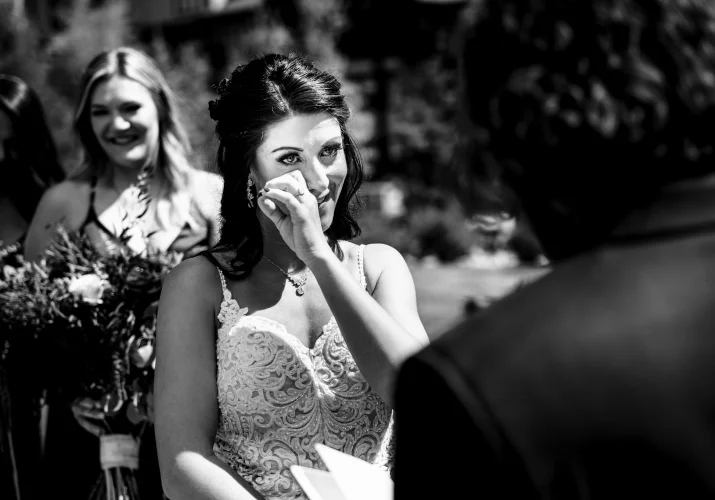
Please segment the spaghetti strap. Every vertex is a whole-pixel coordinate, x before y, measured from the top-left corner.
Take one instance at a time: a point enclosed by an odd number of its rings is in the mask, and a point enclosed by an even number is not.
[[[227,291],[228,292],[230,296],[230,291],[228,290],[224,274],[222,270],[217,266],[216,266],[220,279],[222,290],[223,291],[225,297]]]
[[[239,317],[246,313],[247,309],[241,309],[241,308],[231,294],[231,292],[226,284],[226,280],[220,267],[214,264],[214,266],[218,272],[218,276],[221,280],[221,290],[223,293],[223,298],[217,317],[221,325],[218,332],[219,338],[223,337],[226,326],[230,327],[234,325]]]
[[[89,204],[86,217],[79,229],[83,231],[86,226],[91,223],[95,224],[98,228],[113,239],[117,239],[117,235],[108,229],[99,219],[95,209],[96,188],[98,180],[97,176],[92,176],[90,183],[91,190],[90,193]]]
[[[364,269],[364,251],[365,245],[363,244],[358,247],[357,253],[358,269],[360,279],[360,283],[364,290],[368,290],[366,277]]]

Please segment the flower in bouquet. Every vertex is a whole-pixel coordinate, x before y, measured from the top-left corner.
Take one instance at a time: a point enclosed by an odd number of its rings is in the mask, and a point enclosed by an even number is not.
[[[80,298],[85,302],[92,305],[102,304],[101,299],[105,289],[109,287],[110,283],[96,274],[91,273],[76,277],[71,278],[68,288],[69,292]]]
[[[13,343],[32,342],[35,353],[45,353],[48,363],[45,383],[55,397],[69,402],[85,396],[100,402],[113,400],[112,408],[131,399],[136,379],[144,393],[152,376],[153,345],[156,326],[156,307],[164,277],[181,259],[181,253],[146,250],[139,254],[119,245],[110,255],[100,255],[85,235],[68,233],[59,227],[57,238],[40,263],[24,263],[22,267],[5,272],[0,284],[0,318],[4,326],[3,339],[6,351],[11,351]]]

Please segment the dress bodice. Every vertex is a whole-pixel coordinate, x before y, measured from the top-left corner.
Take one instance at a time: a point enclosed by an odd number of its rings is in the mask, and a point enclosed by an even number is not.
[[[306,346],[281,323],[258,315],[247,315],[247,308],[241,308],[225,285],[225,280],[220,270],[223,292],[223,300],[218,318],[220,323],[217,338],[217,381],[220,418],[214,445],[215,454],[247,480],[267,499],[305,499],[289,468],[293,464],[326,470],[315,450],[315,443],[321,443],[389,470],[392,462],[392,426],[391,409],[370,387],[362,375],[349,351],[334,316],[323,328],[313,347]],[[359,277],[365,289],[361,246],[358,252]]]

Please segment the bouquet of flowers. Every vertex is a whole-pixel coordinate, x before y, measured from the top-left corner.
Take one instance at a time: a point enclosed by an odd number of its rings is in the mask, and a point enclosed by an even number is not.
[[[0,282],[0,361],[32,355],[32,384],[51,401],[70,403],[77,419],[84,428],[100,437],[103,474],[93,494],[93,498],[138,499],[138,494],[133,471],[137,469],[139,441],[145,424],[152,419],[152,392],[156,311],[163,278],[181,260],[182,254],[147,250],[138,254],[125,245],[119,245],[109,254],[100,253],[84,234],[66,232],[59,226],[58,236],[41,263],[25,263],[17,268],[4,268]]]

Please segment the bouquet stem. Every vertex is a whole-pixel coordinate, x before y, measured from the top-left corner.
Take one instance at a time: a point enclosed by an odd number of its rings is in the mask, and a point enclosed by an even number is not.
[[[140,500],[135,472],[138,468],[139,446],[139,440],[132,435],[124,434],[107,434],[100,436],[100,460],[103,471],[94,490],[90,496],[90,500]]]
[[[16,455],[14,448],[10,396],[6,380],[7,380],[4,370],[0,366],[0,451],[5,451],[9,457],[10,467],[12,475],[14,493],[17,499],[21,498]]]

